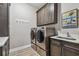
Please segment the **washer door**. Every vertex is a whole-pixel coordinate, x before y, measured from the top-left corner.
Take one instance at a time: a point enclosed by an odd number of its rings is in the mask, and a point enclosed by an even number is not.
[[[40,30],[38,30],[37,33],[37,41],[40,43],[44,41],[44,33]]]
[[[31,31],[31,39],[34,40],[35,38],[35,33],[32,29]]]

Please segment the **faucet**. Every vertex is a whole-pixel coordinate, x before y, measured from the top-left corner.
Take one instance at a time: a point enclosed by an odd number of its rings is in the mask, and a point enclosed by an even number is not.
[[[67,33],[67,37],[71,37],[70,33],[68,31]]]

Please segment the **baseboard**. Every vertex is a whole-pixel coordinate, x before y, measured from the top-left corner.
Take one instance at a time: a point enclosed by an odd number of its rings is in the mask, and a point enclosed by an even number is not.
[[[26,48],[30,47],[32,45],[30,44],[28,45],[27,45],[15,48],[11,49],[10,48],[10,53],[16,51]]]

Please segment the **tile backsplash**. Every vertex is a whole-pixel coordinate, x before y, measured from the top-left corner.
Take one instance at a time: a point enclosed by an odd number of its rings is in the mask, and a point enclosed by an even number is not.
[[[61,29],[61,31],[59,31],[59,35],[63,34],[61,35],[67,35],[67,32],[69,32],[72,38],[73,37],[79,39],[79,28],[74,28],[72,29]]]

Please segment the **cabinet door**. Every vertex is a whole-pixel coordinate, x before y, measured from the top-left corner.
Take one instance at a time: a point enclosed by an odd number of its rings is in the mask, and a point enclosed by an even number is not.
[[[3,48],[2,51],[2,56],[8,56],[9,54],[9,39],[2,48]]]
[[[57,8],[55,11],[55,9],[57,6],[56,7],[54,3],[48,3],[48,5],[47,3],[43,9],[44,9],[44,24],[47,24],[54,23],[56,19],[55,20],[55,15],[56,17],[58,16],[54,14],[56,14],[57,10]]]
[[[45,4],[37,13],[37,24],[40,25],[44,25],[47,24],[45,25],[55,23],[57,22],[57,4],[55,3],[47,3],[49,4]]]
[[[44,12],[44,8],[42,8],[41,11],[41,20],[40,21],[42,26],[44,24],[45,20]]]
[[[60,56],[61,54],[61,46],[60,42],[53,40],[51,40],[50,49],[50,55],[53,56]]]
[[[60,56],[61,54],[61,47],[57,46],[58,45],[53,45],[52,43],[51,48],[51,56]]]
[[[57,15],[58,7],[56,3],[50,3],[50,4],[49,8],[50,6],[49,10],[49,21],[47,22],[52,23],[57,23]]]
[[[50,12],[49,14],[50,4],[46,4],[44,8],[44,24],[48,24],[49,22],[49,18]]]
[[[8,20],[8,5],[5,3],[0,3],[0,36],[8,36],[9,34],[9,30],[8,32],[9,28],[9,26],[8,23],[9,25]]]
[[[37,25],[41,25],[41,12],[40,10],[37,14]]]
[[[55,3],[48,3],[44,8],[45,12],[44,10],[45,15],[45,19],[43,20],[45,20],[45,24],[47,24],[56,23],[57,21],[57,4]]]
[[[44,14],[44,8],[41,9],[41,10],[37,12],[37,25],[43,25],[44,23],[44,17],[45,19]]]
[[[49,15],[48,20],[49,18],[48,23],[53,23],[54,21],[54,3],[50,3],[49,6]]]
[[[66,56],[79,56],[79,50],[74,49],[72,48],[64,47],[63,50],[63,55]]]

